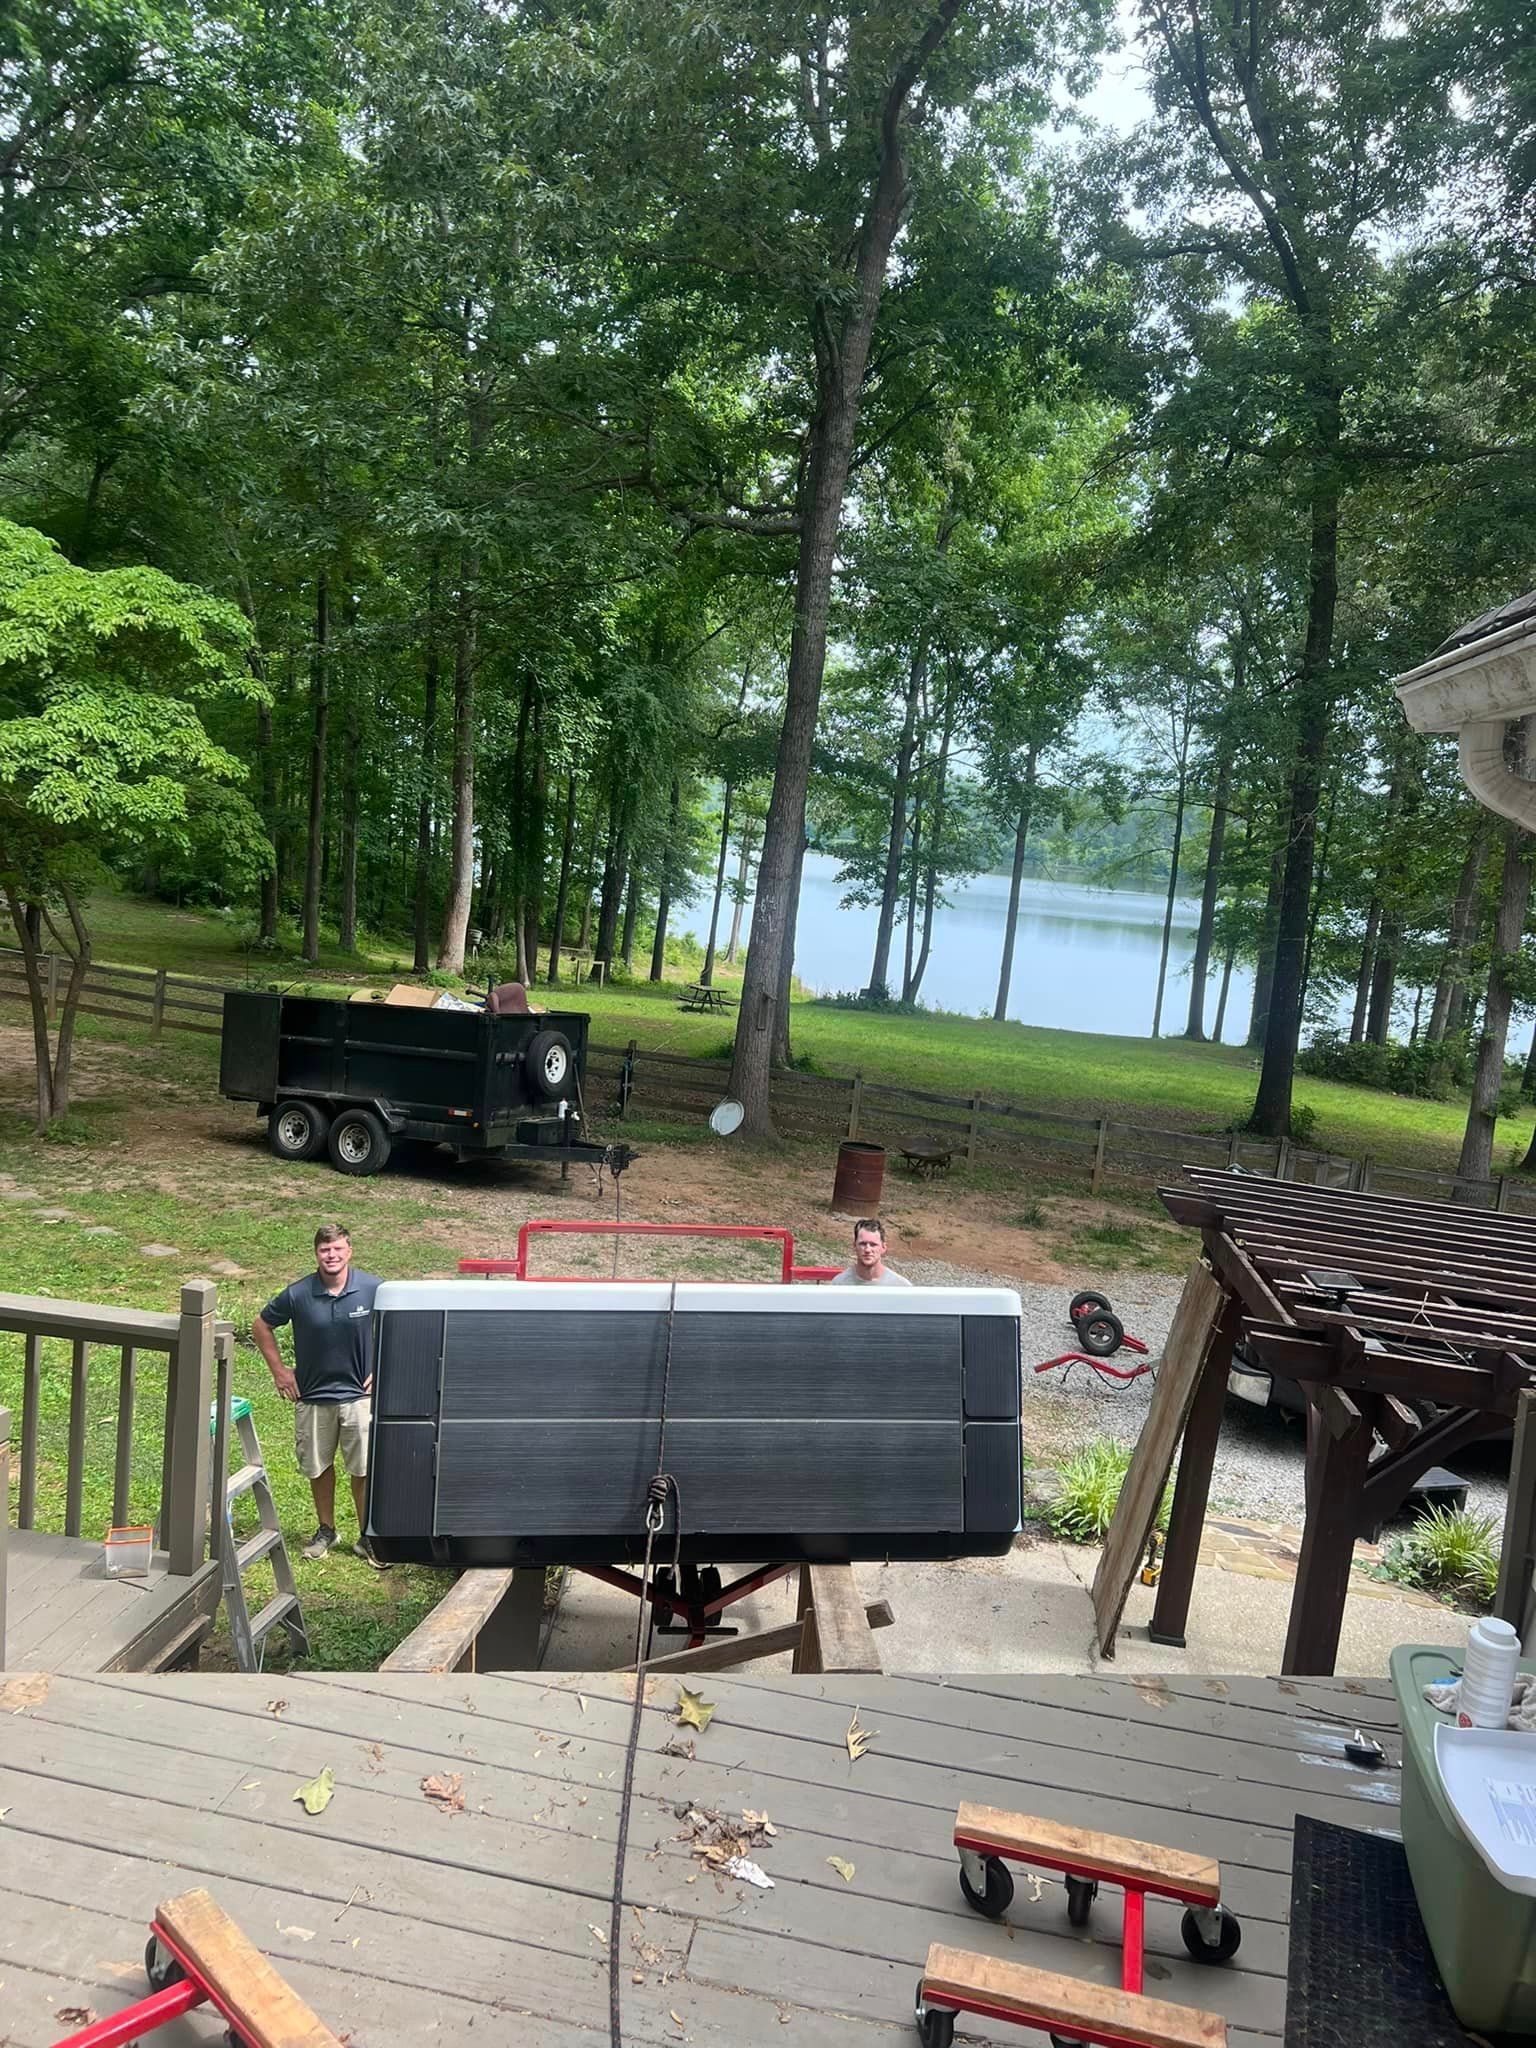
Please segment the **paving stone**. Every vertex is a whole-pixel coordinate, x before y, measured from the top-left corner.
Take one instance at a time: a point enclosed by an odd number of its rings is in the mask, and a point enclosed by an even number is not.
[[[72,1213],[66,1209],[53,1209],[43,1208],[32,1211],[37,1221],[50,1224],[62,1222],[71,1218]]]
[[[177,1247],[156,1243],[139,1246],[140,1253],[146,1257],[159,1258],[173,1257],[178,1255]]]
[[[114,1237],[120,1234],[114,1227],[100,1224],[85,1226],[82,1235],[94,1237]]]

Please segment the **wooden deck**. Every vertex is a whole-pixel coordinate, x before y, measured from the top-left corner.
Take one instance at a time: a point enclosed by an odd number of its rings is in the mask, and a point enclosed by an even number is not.
[[[5,1666],[12,1670],[88,1671],[157,1670],[187,1651],[211,1626],[221,1593],[218,1561],[208,1560],[191,1579],[169,1575],[167,1554],[156,1553],[151,1574],[145,1579],[109,1578],[104,1571],[102,1544],[28,1529],[12,1533],[10,1540]]]
[[[1061,1890],[1048,1882],[1037,1904],[1022,1877],[1007,1923],[987,1923],[962,1904],[950,1831],[962,1797],[1220,1858],[1223,1895],[1245,1923],[1242,1949],[1231,1967],[1203,1971],[1184,1958],[1174,1907],[1149,1905],[1147,1992],[1225,2013],[1234,2048],[1273,2048],[1283,2033],[1292,1819],[1298,1810],[1370,1831],[1396,1832],[1398,1740],[1389,1688],[1356,1680],[721,1678],[693,1680],[718,1707],[703,1735],[673,1725],[677,1681],[653,1679],[641,1739],[628,1859],[622,1988],[627,2043],[688,2042],[703,2048],[911,2048],[913,1991],[931,1941],[1112,1982],[1119,1969],[1115,1902],[1085,1937],[1067,1929]],[[10,2048],[41,2048],[67,2031],[60,2008],[110,2012],[141,1993],[145,1926],[158,1899],[204,1884],[352,2048],[391,2048],[415,2038],[522,2048],[604,2048],[608,2038],[606,1939],[628,1682],[620,1675],[348,1676],[61,1676],[0,1682],[0,2007]],[[775,1889],[720,1879],[690,1852],[688,1809],[767,1812],[778,1832],[756,1852]],[[1381,1733],[1390,1766],[1372,1773],[1347,1764],[1341,1746],[1358,1724]],[[420,1789],[430,1774],[462,1773],[463,1812],[437,1810]],[[327,1809],[310,1819],[293,1792],[329,1765],[337,1788]],[[872,1743],[856,1763],[844,1743],[854,1705]],[[1025,2042],[1032,2036],[966,2020],[962,2037]],[[214,2039],[207,2022],[182,2022],[166,2048]],[[845,1884],[827,1858],[855,1866]]]

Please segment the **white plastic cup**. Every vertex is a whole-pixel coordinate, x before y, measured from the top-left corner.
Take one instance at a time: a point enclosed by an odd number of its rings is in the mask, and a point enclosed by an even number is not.
[[[1515,1629],[1505,1621],[1484,1616],[1470,1626],[1457,1712],[1457,1726],[1504,1730],[1508,1723],[1521,1649],[1520,1639]]]

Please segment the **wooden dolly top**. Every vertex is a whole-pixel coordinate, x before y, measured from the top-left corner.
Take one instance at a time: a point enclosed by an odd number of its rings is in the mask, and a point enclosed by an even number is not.
[[[341,2048],[336,2036],[285,1981],[271,1963],[205,1890],[196,1889],[161,1904],[156,1910],[153,1930],[254,2048]]]
[[[930,1947],[919,1993],[921,1999],[949,2009],[1032,2026],[1080,2039],[1096,2048],[1227,2048],[1227,2024],[1221,2016],[1000,1959],[978,1955],[937,1943]]]
[[[1220,1899],[1220,1871],[1216,1859],[1005,1811],[972,1802],[960,1803],[954,1829],[955,1846],[1040,1867],[1129,1885],[1147,1893],[1201,1906],[1214,1906]]]

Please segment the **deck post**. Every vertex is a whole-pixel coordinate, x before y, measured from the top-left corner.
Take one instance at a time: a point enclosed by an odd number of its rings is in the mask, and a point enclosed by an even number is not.
[[[181,1289],[180,1320],[175,1346],[170,1354],[167,1410],[169,1479],[166,1499],[162,1504],[164,1539],[172,1575],[192,1577],[204,1560],[209,1480],[208,1416],[212,1392],[216,1289],[212,1282],[196,1280]]]
[[[1284,1676],[1332,1676],[1336,1661],[1378,1397],[1355,1388],[1351,1393],[1326,1385],[1308,1387],[1307,1512],[1281,1670]]]
[[[1149,1636],[1153,1642],[1184,1648],[1186,1626],[1216,1450],[1225,1404],[1229,1369],[1242,1314],[1240,1299],[1229,1294],[1215,1326],[1184,1431],[1168,1531]]]
[[[1511,1624],[1524,1637],[1533,1588],[1533,1565],[1536,1561],[1536,1392],[1526,1388],[1518,1394],[1507,1504],[1497,1588],[1492,1608],[1493,1615]]]
[[[11,1414],[8,1408],[0,1408],[0,1673],[5,1669],[6,1608],[9,1538],[9,1494]]]
[[[30,1530],[35,1523],[38,1435],[41,1389],[41,1337],[36,1331],[28,1331],[24,1340],[24,1353],[19,1492],[17,1520],[17,1529]]]

